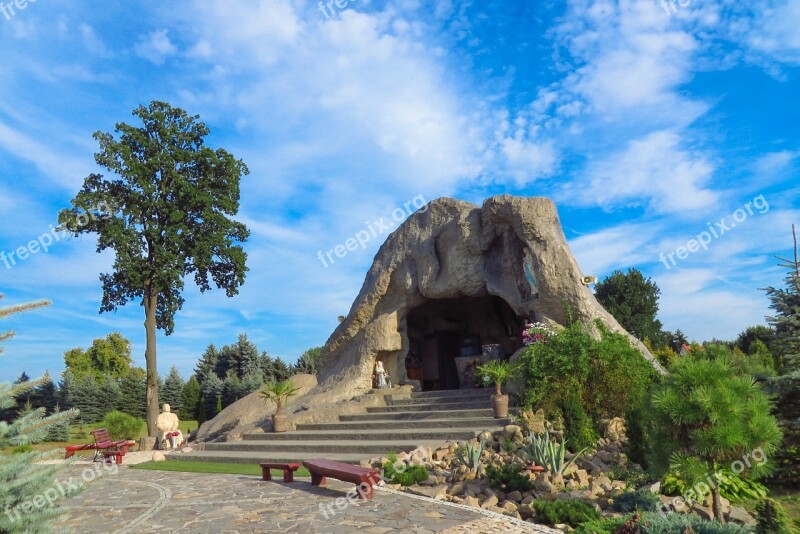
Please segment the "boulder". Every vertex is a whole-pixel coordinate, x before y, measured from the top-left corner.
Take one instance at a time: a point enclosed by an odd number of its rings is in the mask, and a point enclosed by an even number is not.
[[[197,437],[198,441],[206,441],[218,438],[221,436],[240,437],[242,432],[233,430],[242,427],[259,423],[271,426],[271,416],[275,410],[274,403],[265,403],[257,390],[239,400],[224,409],[212,419],[202,424],[198,430]],[[295,386],[299,388],[298,395],[290,399],[285,411],[289,414],[300,405],[303,395],[311,391],[317,384],[317,378],[313,375],[302,374],[294,376],[290,379]]]
[[[162,452],[158,451],[154,451],[152,455],[152,461],[155,462],[159,462],[167,460],[165,456]]]
[[[734,506],[730,510],[726,517],[729,522],[733,522],[743,526],[755,526],[757,523],[756,519],[743,508]]]
[[[416,495],[428,497],[437,500],[445,500],[447,496],[447,485],[437,485],[435,486],[428,486],[424,487],[416,486],[411,486],[405,489],[407,492]]]

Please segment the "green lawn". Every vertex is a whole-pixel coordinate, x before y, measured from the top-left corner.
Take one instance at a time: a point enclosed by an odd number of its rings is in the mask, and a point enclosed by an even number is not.
[[[161,471],[182,472],[199,473],[253,475],[261,477],[262,473],[260,466],[256,464],[237,464],[206,462],[201,462],[170,460],[171,461],[149,462],[130,466],[131,469],[137,469]],[[302,466],[298,471],[295,472],[295,476],[302,477],[311,477],[310,473]],[[273,477],[280,480],[280,471],[273,471]]]

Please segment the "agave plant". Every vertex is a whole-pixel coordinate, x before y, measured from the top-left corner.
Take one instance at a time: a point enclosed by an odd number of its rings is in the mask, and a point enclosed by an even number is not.
[[[458,448],[456,452],[456,458],[460,464],[466,466],[469,470],[474,472],[480,464],[480,460],[484,449],[484,442],[470,441]]]
[[[544,433],[539,435],[533,434],[529,434],[527,438],[527,442],[523,447],[523,451],[527,458],[538,465],[544,466],[550,474],[551,480],[557,475],[563,475],[566,470],[577,461],[577,459],[589,448],[587,447],[576,453],[570,461],[565,461],[565,456],[567,451],[566,442],[558,443],[551,439],[548,430]]]

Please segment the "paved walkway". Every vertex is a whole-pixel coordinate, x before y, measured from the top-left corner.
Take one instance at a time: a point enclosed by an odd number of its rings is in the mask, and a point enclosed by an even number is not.
[[[378,488],[372,501],[339,502],[343,509],[336,508],[337,498],[343,497],[355,485],[330,479],[328,488],[313,488],[307,479],[298,478],[295,483],[265,482],[254,476],[177,473],[129,469],[125,466],[93,476],[86,474],[87,464],[73,464],[58,478],[78,480],[94,478],[80,495],[66,502],[66,514],[55,527],[73,532],[114,532],[120,534],[132,532],[213,533],[351,533],[355,531],[376,534],[401,533],[499,533],[558,532],[543,527],[468,508]]]

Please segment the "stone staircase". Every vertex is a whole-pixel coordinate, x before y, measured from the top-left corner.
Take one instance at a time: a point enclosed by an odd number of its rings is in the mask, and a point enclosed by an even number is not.
[[[327,423],[300,424],[294,432],[245,434],[240,442],[207,443],[202,451],[167,454],[167,459],[234,463],[257,463],[265,461],[295,461],[316,458],[325,458],[355,464],[363,460],[393,452],[410,451],[419,446],[434,447],[447,441],[466,440],[485,430],[495,431],[510,423],[509,419],[493,419],[490,400],[492,389],[454,390],[413,393],[411,398],[395,399],[388,395],[385,406],[367,408],[365,414],[339,416],[339,422]]]

